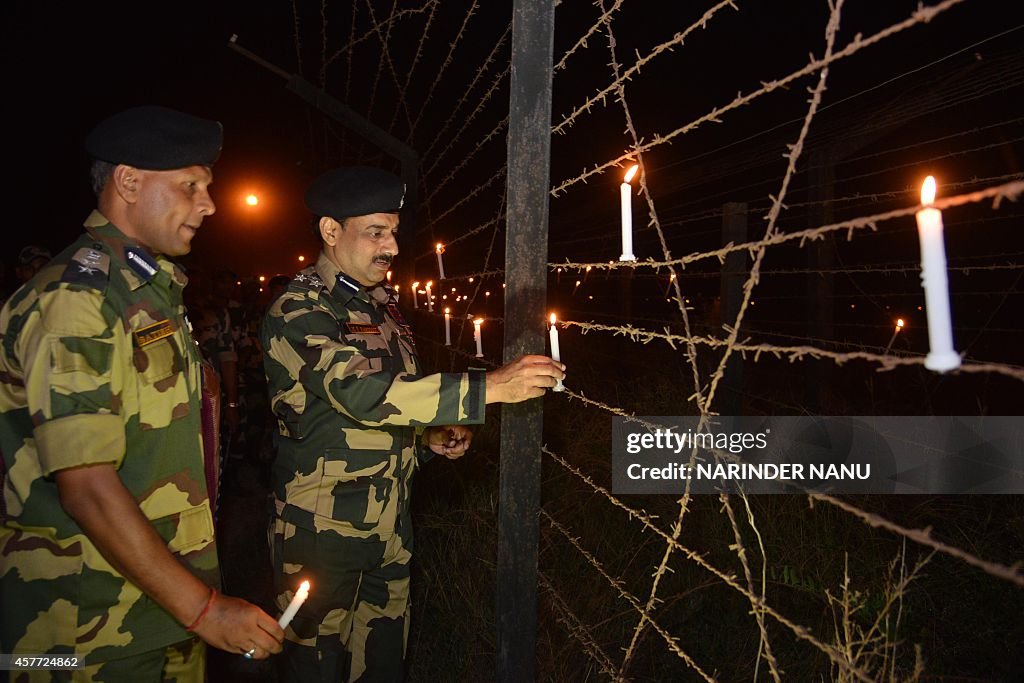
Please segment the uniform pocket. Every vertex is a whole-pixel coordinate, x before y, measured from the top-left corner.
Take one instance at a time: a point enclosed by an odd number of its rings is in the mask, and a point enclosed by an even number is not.
[[[320,486],[317,491],[316,525],[332,529],[343,535],[363,538],[378,537],[382,540],[390,537],[394,534],[397,517],[398,490],[397,455],[389,450],[326,449]]]
[[[209,502],[204,500],[200,505],[166,516],[151,521],[152,526],[167,544],[170,551],[178,555],[183,555],[203,549],[214,541],[214,533]]]
[[[147,385],[153,385],[181,371],[183,367],[182,359],[172,339],[168,337],[136,348],[134,352],[134,364],[142,382]]]

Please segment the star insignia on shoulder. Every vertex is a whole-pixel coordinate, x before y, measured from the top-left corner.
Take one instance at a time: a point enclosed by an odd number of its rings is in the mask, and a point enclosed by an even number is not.
[[[80,273],[84,273],[92,275],[96,272],[97,268],[81,265],[78,268]]]

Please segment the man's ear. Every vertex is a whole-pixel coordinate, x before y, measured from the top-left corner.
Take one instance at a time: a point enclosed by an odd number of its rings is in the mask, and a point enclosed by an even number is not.
[[[324,216],[320,218],[319,225],[320,234],[323,241],[326,245],[333,247],[337,242],[340,226],[338,222],[332,218]]]
[[[112,173],[111,181],[115,190],[125,203],[129,204],[133,204],[137,202],[141,181],[141,173],[139,169],[128,165],[120,164],[115,167]]]

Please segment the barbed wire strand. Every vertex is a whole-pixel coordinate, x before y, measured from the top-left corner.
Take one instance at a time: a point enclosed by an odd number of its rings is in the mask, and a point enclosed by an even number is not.
[[[413,122],[408,138],[413,141],[415,132],[431,100],[436,89],[451,63],[456,49],[461,42],[466,32],[466,28],[478,9],[479,0],[473,0],[452,43],[446,56],[436,74],[434,80],[428,90],[421,107]]]
[[[605,653],[589,630],[571,610],[560,594],[547,577],[543,571],[538,571],[538,580],[541,587],[545,589],[558,613],[555,618],[562,623],[568,633],[580,644],[583,649],[593,660],[603,673],[614,679],[616,675],[615,667],[609,656]]]
[[[754,253],[764,247],[799,241],[801,248],[806,241],[818,239],[836,231],[847,231],[849,241],[855,231],[867,229],[874,231],[880,223],[914,215],[924,207],[919,205],[842,221],[813,228],[789,232],[777,232],[770,237],[738,244],[731,243],[713,251],[691,254],[678,259],[656,261],[652,259],[629,262],[617,261],[610,263],[606,261],[577,263],[568,261],[548,264],[549,268],[559,267],[574,270],[584,270],[588,267],[599,270],[648,267],[658,268],[673,265],[684,265],[716,257],[721,263],[728,254],[741,251]],[[974,192],[936,200],[930,208],[944,209],[993,199],[993,208],[998,209],[1003,199],[1014,201],[1024,192],[1024,181],[1014,181]]]
[[[843,49],[833,53],[826,59],[813,59],[803,68],[779,79],[764,84],[761,88],[746,95],[739,94],[731,103],[714,109],[705,115],[666,134],[656,134],[651,142],[643,144],[642,149],[629,151],[612,160],[598,165],[552,188],[551,193],[557,197],[572,185],[585,181],[591,176],[603,172],[609,168],[616,167],[639,151],[646,151],[670,142],[676,137],[690,132],[705,123],[720,121],[723,114],[743,106],[764,95],[784,87],[796,80],[817,71],[835,62],[855,54],[861,50],[916,25],[929,22],[943,12],[966,0],[945,0],[939,4],[931,6],[920,6],[908,19],[888,27],[866,38],[858,34]],[[571,123],[586,109],[586,105],[577,110],[555,128],[554,132]],[[603,91],[605,97],[610,90],[610,86]],[[721,5],[732,4],[727,1]]]

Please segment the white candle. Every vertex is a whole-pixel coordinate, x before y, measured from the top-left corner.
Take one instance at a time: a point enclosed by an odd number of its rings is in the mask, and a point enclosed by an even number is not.
[[[620,257],[620,261],[635,261],[637,257],[633,254],[632,233],[632,218],[631,197],[632,189],[630,183],[635,174],[638,169],[638,165],[633,165],[627,172],[624,178],[624,182],[620,186],[621,223],[622,237],[622,253]]]
[[[425,289],[429,312],[433,312],[432,281],[428,281],[425,286]]]
[[[921,270],[922,285],[925,291],[926,313],[930,350],[925,362],[925,367],[938,372],[944,372],[960,367],[961,361],[953,346],[946,262],[941,211],[931,208],[924,208],[916,213],[922,261]],[[921,203],[928,207],[935,201],[936,185],[933,176],[928,176],[922,185]]]
[[[391,283],[392,275],[392,271],[388,270],[386,273],[386,279],[388,283]]]
[[[282,629],[286,628],[290,623],[293,618],[308,596],[310,586],[308,580],[301,582],[298,590],[295,594],[289,605],[281,616],[278,623]]]
[[[414,304],[414,308],[418,309],[418,303],[417,294],[420,283],[417,281],[412,283],[413,300]]]
[[[438,266],[439,276],[439,280],[445,279],[445,275],[443,259],[442,255],[444,252],[444,246],[440,243],[436,243],[436,254]]]
[[[560,361],[560,356],[559,337],[556,322],[556,317],[553,312],[550,316],[549,338],[551,351],[551,358],[556,361]],[[553,391],[559,392],[564,391],[564,386],[561,380],[557,380],[557,384],[553,387]]]
[[[483,319],[478,318],[473,320],[474,328],[474,338],[476,345],[476,357],[483,357],[482,346],[482,335],[481,328],[483,321]]]
[[[450,312],[450,308],[445,308],[444,318],[445,320],[445,346],[451,346],[451,335]]]

